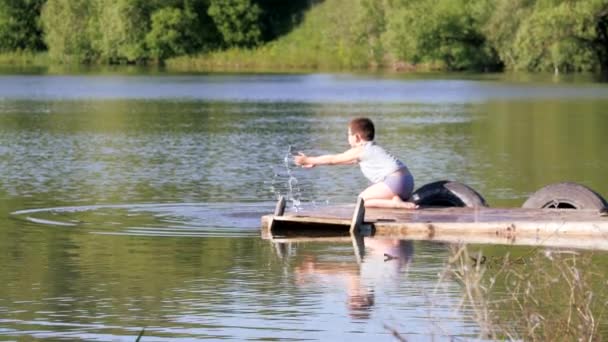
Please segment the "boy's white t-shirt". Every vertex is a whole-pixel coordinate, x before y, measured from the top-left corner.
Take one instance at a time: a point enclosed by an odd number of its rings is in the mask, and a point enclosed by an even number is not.
[[[372,182],[377,183],[384,180],[388,176],[398,170],[403,169],[408,172],[406,165],[373,141],[368,141],[363,146],[363,150],[359,160],[359,165],[364,176]]]

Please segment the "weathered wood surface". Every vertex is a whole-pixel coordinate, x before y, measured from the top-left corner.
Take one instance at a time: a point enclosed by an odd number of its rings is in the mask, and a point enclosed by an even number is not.
[[[355,206],[349,230],[350,233],[359,233],[360,230],[364,220],[365,214],[364,200],[360,197],[358,197],[356,206]]]
[[[277,202],[275,207],[274,216],[281,216],[284,214],[286,206],[286,200],[284,196],[280,196],[278,201]]]
[[[366,208],[363,227],[371,229],[371,235],[382,237],[389,237],[409,239],[430,239],[446,241],[457,241],[477,243],[500,243],[533,244],[546,243],[551,245],[578,246],[585,248],[595,248],[608,249],[608,218],[595,210],[537,209],[505,208],[501,209],[493,208],[429,208],[413,210],[395,210]],[[322,207],[298,212],[288,212],[280,218],[282,227],[287,227],[293,222],[297,222],[302,227],[323,230],[325,225],[343,225],[346,233],[350,227],[354,209],[354,204]],[[268,228],[268,224],[272,215],[262,217],[262,235],[266,238],[283,238],[272,235]]]

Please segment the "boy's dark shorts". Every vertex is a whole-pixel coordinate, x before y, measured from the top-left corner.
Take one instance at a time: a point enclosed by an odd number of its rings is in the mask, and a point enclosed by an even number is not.
[[[411,196],[413,191],[414,185],[414,181],[413,177],[410,173],[390,175],[383,182],[390,188],[392,192],[399,196],[402,200],[407,201]]]

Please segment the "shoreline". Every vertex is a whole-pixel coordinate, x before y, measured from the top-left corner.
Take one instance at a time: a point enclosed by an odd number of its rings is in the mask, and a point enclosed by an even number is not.
[[[548,72],[536,72],[507,70],[497,71],[478,71],[472,70],[456,71],[438,67],[437,64],[424,64],[414,65],[410,63],[403,62],[387,65],[370,65],[366,67],[337,67],[313,65],[253,65],[245,63],[227,63],[211,66],[209,61],[196,56],[183,56],[177,58],[186,59],[189,63],[174,63],[175,58],[161,64],[156,62],[137,64],[78,63],[64,64],[52,62],[49,57],[47,52],[35,52],[22,51],[0,53],[0,75],[49,74],[61,75],[80,74],[136,75],[225,74],[316,74],[373,75],[391,77],[417,77],[424,78],[437,76],[460,79],[465,79],[482,77],[491,80],[503,80],[517,82],[559,82],[563,81],[606,82],[607,78],[601,74],[586,72],[563,73],[558,75]]]

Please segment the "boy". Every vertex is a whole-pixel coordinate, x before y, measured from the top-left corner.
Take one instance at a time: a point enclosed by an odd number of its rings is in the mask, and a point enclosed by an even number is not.
[[[371,120],[367,118],[357,118],[350,121],[348,129],[348,141],[351,148],[343,153],[313,157],[300,152],[295,158],[295,164],[306,168],[310,168],[319,165],[332,165],[359,164],[362,172],[373,184],[358,195],[364,199],[365,207],[398,208],[412,209],[417,207],[415,203],[406,201],[411,197],[414,185],[413,177],[405,165],[374,142],[375,129]]]

